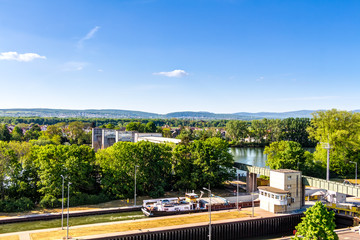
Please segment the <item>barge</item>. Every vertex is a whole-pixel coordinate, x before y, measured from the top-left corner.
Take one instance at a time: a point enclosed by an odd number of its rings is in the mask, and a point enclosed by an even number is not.
[[[142,209],[141,209],[145,216],[151,217],[162,216],[191,213],[203,212],[208,211],[210,204],[210,198],[202,198],[203,192],[201,193],[200,198],[196,193],[192,192],[193,193],[186,193],[185,197],[169,198],[156,199],[144,200]],[[235,208],[235,204],[230,204],[225,198],[214,196],[211,199],[211,210],[223,210]]]

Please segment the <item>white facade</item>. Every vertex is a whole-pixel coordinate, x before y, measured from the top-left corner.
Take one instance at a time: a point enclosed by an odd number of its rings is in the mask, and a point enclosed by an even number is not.
[[[301,208],[302,190],[302,179],[301,172],[293,170],[285,169],[279,169],[270,171],[270,186],[258,187],[260,192],[259,199],[260,197],[260,207],[265,210],[275,213],[286,212],[296,210]]]

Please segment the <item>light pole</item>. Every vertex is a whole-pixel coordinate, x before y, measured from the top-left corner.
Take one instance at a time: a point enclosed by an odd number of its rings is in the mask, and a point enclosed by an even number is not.
[[[68,182],[68,191],[67,206],[68,210],[67,217],[67,235],[66,239],[68,240],[69,238],[69,191],[71,183],[72,182]]]
[[[137,165],[135,165],[135,176],[134,191],[134,206],[136,206],[136,195],[137,197],[136,190],[136,179],[137,167],[140,167]]]
[[[329,168],[330,157],[329,159],[331,146],[329,143],[321,143],[323,144],[323,148],[327,150],[327,167],[326,176],[326,180],[329,181],[329,175],[330,177]]]
[[[357,185],[357,162],[350,161],[350,163],[356,164],[355,165],[355,185]],[[360,233],[359,232],[359,234],[360,234]]]
[[[210,183],[209,185],[209,189],[208,189],[204,187],[202,188],[205,190],[209,192],[210,199],[209,210],[209,233],[208,237],[209,235],[209,240],[211,240],[211,196]]]
[[[62,208],[61,223],[61,227],[63,231],[63,223],[64,207],[64,177],[63,175],[59,175],[62,177]]]
[[[239,185],[238,187],[239,179],[239,175],[237,169],[238,168],[234,168],[236,169],[237,181],[236,188],[237,186],[236,193],[236,207],[238,211],[239,209],[238,203],[239,203],[238,197]]]

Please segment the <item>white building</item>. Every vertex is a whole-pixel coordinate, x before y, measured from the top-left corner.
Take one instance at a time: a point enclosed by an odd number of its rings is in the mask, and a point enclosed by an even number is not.
[[[301,208],[302,197],[302,179],[301,172],[293,170],[285,169],[279,169],[270,171],[270,186],[258,186],[259,192],[260,208],[275,213],[281,213],[296,210]]]

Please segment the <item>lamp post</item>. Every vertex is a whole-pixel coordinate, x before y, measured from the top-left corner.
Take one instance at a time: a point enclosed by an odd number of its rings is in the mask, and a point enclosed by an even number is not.
[[[238,197],[239,185],[238,187],[239,179],[239,175],[237,169],[238,168],[235,168],[237,177],[236,192],[236,207],[238,211],[239,209],[238,203],[239,203]]]
[[[137,197],[136,190],[136,179],[137,167],[140,167],[137,165],[135,165],[135,174],[134,189],[134,206],[136,206],[136,195]]]
[[[68,209],[67,214],[67,235],[66,239],[68,240],[69,238],[69,191],[71,183],[72,182],[68,182],[68,191],[67,206],[67,211]]]
[[[355,185],[357,185],[357,162],[350,161],[350,163],[356,164],[355,165]],[[360,233],[359,232],[359,234],[360,234]]]
[[[63,223],[64,207],[64,177],[63,175],[59,175],[62,177],[62,208],[61,223],[61,228],[63,231]]]
[[[211,240],[211,196],[210,183],[209,185],[209,189],[208,189],[204,187],[202,188],[205,190],[209,192],[210,199],[209,210],[209,233],[208,237],[209,235],[209,240]]]
[[[329,175],[330,177],[329,168],[330,157],[329,159],[331,146],[329,143],[321,143],[323,144],[323,148],[327,150],[327,167],[326,176],[326,180],[329,181]]]

